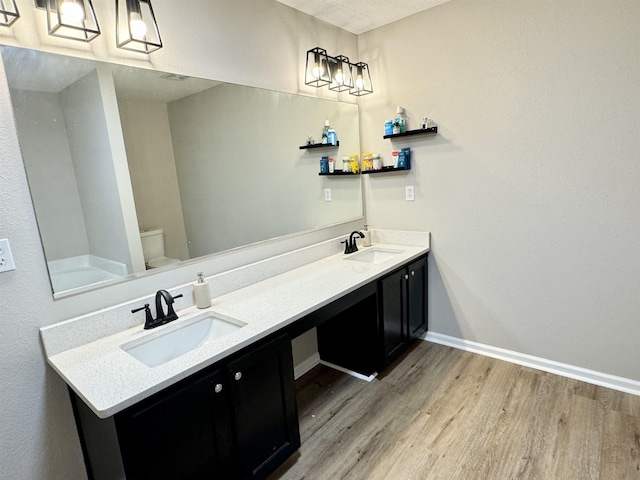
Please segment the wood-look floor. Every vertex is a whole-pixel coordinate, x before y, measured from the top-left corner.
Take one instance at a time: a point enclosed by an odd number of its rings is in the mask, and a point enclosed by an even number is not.
[[[431,343],[418,342],[411,350],[377,379],[368,383],[324,367],[317,367],[298,381],[298,402],[302,441],[301,449],[270,476],[270,480],[316,479],[391,480],[419,479],[468,480],[538,479],[543,480],[640,479],[640,397],[627,394]]]

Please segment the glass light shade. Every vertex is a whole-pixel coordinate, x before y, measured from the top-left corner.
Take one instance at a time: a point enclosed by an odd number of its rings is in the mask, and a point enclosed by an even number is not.
[[[305,74],[305,84],[316,87],[321,87],[330,84],[332,79],[329,58],[325,50],[317,47],[308,51],[307,54]]]
[[[329,57],[331,64],[332,80],[328,89],[339,92],[349,90],[354,87],[354,83],[352,71],[352,65],[349,61],[348,57],[340,55],[336,57]]]
[[[354,85],[349,93],[356,96],[361,96],[373,93],[373,89],[370,75],[367,63],[360,62],[353,65]]]
[[[156,20],[150,0],[116,0],[116,37],[117,47],[124,49],[148,54],[162,47],[162,43],[158,29]]]
[[[9,27],[20,17],[19,12],[16,5],[15,0],[0,0],[0,26],[5,26]]]
[[[88,42],[100,34],[100,30],[91,0],[41,0],[35,4],[40,7],[43,2],[46,9],[48,31],[49,35]]]

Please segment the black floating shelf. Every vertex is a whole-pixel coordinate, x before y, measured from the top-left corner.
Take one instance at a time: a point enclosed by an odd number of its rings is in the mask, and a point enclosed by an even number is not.
[[[328,144],[324,144],[320,143],[310,144],[299,146],[299,149],[304,149],[325,148],[337,148],[339,145],[339,140],[336,145]]]
[[[402,133],[386,135],[382,136],[385,139],[410,136],[424,134],[437,134],[438,130],[438,126],[424,129],[409,130]]]
[[[358,175],[358,173],[346,172],[340,171],[336,171],[332,173],[319,173],[320,176],[354,176]]]
[[[403,168],[398,168],[391,166],[386,166],[379,170],[375,170],[363,171],[360,173],[365,174],[376,174],[389,172],[408,171],[411,169]]]

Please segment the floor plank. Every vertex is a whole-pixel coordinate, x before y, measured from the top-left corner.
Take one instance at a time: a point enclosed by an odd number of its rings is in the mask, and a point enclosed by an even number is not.
[[[640,479],[640,397],[623,393],[428,342],[419,342],[370,384],[325,367],[317,367],[297,381],[302,447],[271,476],[269,480],[332,479],[367,480],[536,479],[599,480]]]

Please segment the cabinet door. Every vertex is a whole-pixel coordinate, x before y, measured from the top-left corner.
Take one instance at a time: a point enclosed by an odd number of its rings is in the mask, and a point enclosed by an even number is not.
[[[388,365],[396,356],[400,354],[407,344],[406,311],[406,271],[404,268],[389,275],[381,280],[379,285],[380,295],[380,304],[383,352],[383,366]]]
[[[427,258],[424,257],[412,263],[408,266],[408,302],[407,306],[408,316],[409,335],[410,339],[414,339],[418,337],[427,330],[427,308],[428,304],[427,287]]]
[[[227,369],[232,389],[234,427],[238,449],[239,464],[242,478],[264,478],[300,447],[300,440],[293,373],[293,365],[290,340],[284,335],[263,346],[251,351],[228,364]]]
[[[118,415],[117,430],[127,480],[151,479],[182,480],[212,478],[228,478],[233,459],[231,430],[228,418],[228,389],[222,388],[224,375],[218,370],[199,379],[178,387],[169,393],[154,397]]]

